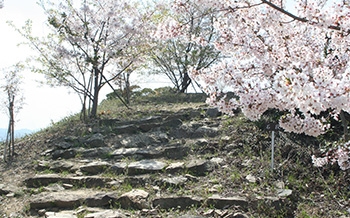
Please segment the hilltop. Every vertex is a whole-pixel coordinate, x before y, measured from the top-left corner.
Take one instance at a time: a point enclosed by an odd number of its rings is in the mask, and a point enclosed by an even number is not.
[[[282,131],[276,132],[275,169],[271,172],[271,133],[261,128],[266,122],[270,122],[273,116],[268,114],[260,122],[250,122],[238,110],[233,118],[220,113],[217,109],[207,107],[204,94],[175,94],[165,90],[161,92],[141,93],[133,98],[129,109],[111,97],[100,104],[99,119],[89,123],[81,123],[77,116],[68,117],[46,129],[17,140],[15,160],[8,164],[1,162],[0,189],[0,217],[159,217],[304,217],[349,217],[350,176],[348,171],[340,171],[336,165],[321,169],[312,166],[311,155],[316,152],[320,143],[324,143],[325,138],[317,139],[301,135],[288,134]]]

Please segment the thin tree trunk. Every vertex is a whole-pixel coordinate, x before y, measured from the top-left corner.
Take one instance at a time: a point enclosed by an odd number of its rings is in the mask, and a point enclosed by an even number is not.
[[[14,155],[14,95],[11,100],[10,96],[9,98],[10,102],[9,103],[9,115],[10,117],[6,140],[4,150],[4,161],[7,162],[11,160]]]
[[[188,74],[189,73],[185,72],[184,75],[181,85],[180,93],[185,93],[187,89],[191,83],[191,79]]]
[[[90,117],[92,118],[96,118],[97,116],[98,99],[99,91],[100,87],[99,86],[99,71],[96,66],[94,70],[94,92],[92,106]]]
[[[340,116],[342,123],[343,128],[344,136],[345,141],[349,141],[350,139],[349,133],[348,130],[348,125],[349,123],[345,116],[345,112],[342,110],[341,109]]]

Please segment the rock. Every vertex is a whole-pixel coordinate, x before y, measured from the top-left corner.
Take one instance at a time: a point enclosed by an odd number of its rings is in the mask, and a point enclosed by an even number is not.
[[[208,173],[212,171],[213,171],[213,166],[211,162],[206,160],[200,159],[192,159],[186,166],[186,167],[191,173],[192,174],[196,176],[204,176]]]
[[[221,191],[222,189],[222,185],[220,184],[216,184],[214,185],[211,187],[210,187],[208,191],[211,193],[218,193],[220,189]]]
[[[49,193],[43,192],[37,195],[33,195],[30,200],[29,207],[30,205],[30,209],[46,209],[56,207],[56,208],[67,209],[72,209],[77,207],[81,205],[81,203],[86,195],[86,194],[80,191],[76,191],[75,193],[71,192],[57,192]]]
[[[162,156],[166,157],[170,159],[182,159],[188,155],[190,151],[190,148],[186,146],[184,146],[180,144],[176,144],[174,145],[165,147],[163,150]]]
[[[83,186],[87,188],[98,187],[105,187],[107,183],[111,182],[112,178],[98,177],[91,176],[73,177],[61,177],[60,175],[54,174],[47,174],[45,175],[37,175],[33,177],[30,177],[24,180],[24,184],[29,188],[38,188],[43,186],[47,186],[54,183],[71,184],[75,186],[79,187]]]
[[[234,206],[239,206],[242,208],[247,208],[249,202],[247,198],[239,196],[229,197],[222,197],[218,195],[213,195],[213,196],[208,198],[206,204],[214,206],[216,208],[222,209],[227,207]]]
[[[125,124],[127,125],[116,126],[113,128],[113,132],[117,134],[123,134],[127,133],[129,134],[136,133],[138,130],[137,126],[133,124]]]
[[[211,137],[215,137],[219,135],[219,129],[217,127],[213,127],[203,126],[195,130],[192,136],[194,138]]]
[[[161,156],[162,151],[159,149],[153,147],[149,148],[139,148],[133,147],[135,148],[121,148],[116,150],[112,153],[112,157],[119,159],[121,159],[125,157],[132,157],[136,159],[150,158],[151,159],[157,158]]]
[[[177,128],[183,124],[183,122],[179,119],[169,119],[165,121],[162,125],[163,128]]]
[[[53,161],[49,163],[48,162],[49,169],[55,172],[63,172],[65,171],[72,172],[72,169],[74,166],[73,162],[66,161],[60,160],[56,161]]]
[[[219,108],[209,108],[206,110],[206,114],[208,117],[215,118],[219,116],[221,116],[221,112],[217,109]]]
[[[112,157],[120,159],[122,158],[131,156],[136,154],[139,149],[140,148],[135,147],[133,148],[121,148],[117,149],[111,153]]]
[[[141,133],[137,134],[130,136],[123,137],[120,141],[121,146],[125,148],[143,148],[149,145],[157,145],[163,142],[168,140],[166,135],[158,133],[149,134],[147,133]]]
[[[89,207],[112,207],[117,198],[117,195],[114,193],[98,193],[91,196],[86,197],[83,204]]]
[[[194,215],[182,215],[177,218],[204,218],[206,217]]]
[[[251,175],[252,174],[248,174],[246,177],[246,180],[250,183],[256,183],[257,179],[256,177]]]
[[[61,185],[65,188],[63,189],[72,189],[73,187],[73,185],[71,184],[64,183]]]
[[[285,187],[285,183],[282,181],[276,181],[274,184],[274,186],[278,189],[284,189]]]
[[[6,195],[7,198],[11,198],[15,197],[15,193],[11,192],[7,194]]]
[[[12,193],[11,192],[10,188],[4,185],[5,184],[0,184],[0,196],[10,194],[8,193]]]
[[[277,189],[277,193],[278,197],[287,197],[291,195],[292,194],[292,190],[288,189]]]
[[[81,166],[80,169],[81,172],[92,175],[100,174],[100,173],[104,172],[109,169],[110,165],[109,163],[101,161],[95,161],[97,162],[93,162],[86,165]]]
[[[185,163],[183,162],[175,162],[170,164],[166,167],[165,171],[166,169],[166,172],[171,173],[175,173],[181,171],[185,168]]]
[[[46,191],[51,192],[57,192],[65,190],[65,188],[63,187],[64,186],[56,183],[54,184],[53,184],[49,186],[42,188]]]
[[[124,184],[128,184],[132,186],[133,187],[142,187],[148,184],[152,181],[150,175],[146,174],[145,175],[141,175],[131,176],[124,178]]]
[[[157,182],[159,186],[166,188],[169,187],[181,187],[185,185],[185,183],[189,180],[186,177],[182,176],[176,176],[174,177],[164,178]]]
[[[120,212],[115,210],[103,210],[105,211],[90,213],[84,216],[84,218],[124,218],[128,217],[124,215]]]
[[[149,173],[153,173],[162,171],[167,165],[166,163],[156,160],[150,159],[152,160],[143,160],[135,162],[130,163],[128,166],[128,175],[132,175]]]
[[[222,164],[224,161],[224,159],[223,158],[215,157],[213,158],[211,158],[210,161],[211,162],[218,166]]]
[[[127,168],[127,164],[123,162],[116,162],[118,163],[114,163],[112,166],[111,164],[110,171],[111,172],[118,175],[121,174],[125,174]]]
[[[237,212],[239,213],[234,213],[232,217],[233,218],[249,218],[249,216],[245,214],[241,213]]]
[[[71,148],[72,149],[62,150],[57,150],[53,151],[52,155],[52,159],[54,159],[54,160],[59,158],[66,159],[74,158],[77,154],[76,150]]]
[[[137,209],[139,210],[148,208],[147,201],[149,194],[148,192],[138,189],[134,190],[133,190],[124,194],[118,199],[118,203],[120,204],[122,208],[127,209]]]
[[[72,144],[64,141],[65,142],[61,142],[56,145],[56,147],[60,149],[65,149],[63,150],[68,149],[72,147]]]
[[[71,211],[64,211],[60,212],[45,212],[45,218],[77,218],[77,216],[73,214],[75,212]]]
[[[101,133],[97,133],[95,134],[94,134],[90,137],[86,139],[83,143],[86,147],[91,148],[101,147],[105,147],[106,145],[104,141],[104,137]]]
[[[173,197],[163,197],[155,198],[153,201],[153,207],[157,207],[156,208],[169,210],[170,209],[179,209],[183,210],[187,208],[193,207],[197,207],[201,205],[203,201],[203,199],[193,197],[185,196],[175,196]]]
[[[50,208],[71,209],[76,208],[79,206],[84,205],[96,207],[103,207],[110,206],[110,202],[115,202],[117,198],[114,193],[101,193],[89,190],[77,190],[73,191],[51,192],[43,192],[37,195],[32,196],[29,203],[30,209],[41,209],[45,208],[46,209]]]
[[[98,148],[81,149],[78,151],[79,155],[83,158],[93,158],[97,157],[102,158],[100,157],[106,158],[104,157],[109,157],[112,152],[112,149],[108,147],[96,147]]]
[[[199,138],[196,142],[195,144],[199,146],[199,147],[206,146],[209,144],[208,140],[204,138]]]

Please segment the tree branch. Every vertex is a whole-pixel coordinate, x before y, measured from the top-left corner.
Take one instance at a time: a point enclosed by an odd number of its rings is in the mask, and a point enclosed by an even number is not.
[[[311,21],[305,18],[302,18],[295,15],[276,5],[269,1],[265,0],[261,0],[261,1],[274,9],[296,20],[301,22],[314,24],[314,22],[309,22]],[[332,25],[327,27],[330,29],[336,30],[340,31],[342,29],[338,26]]]

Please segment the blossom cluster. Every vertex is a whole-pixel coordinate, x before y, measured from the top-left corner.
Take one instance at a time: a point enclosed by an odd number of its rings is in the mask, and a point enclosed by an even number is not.
[[[230,113],[237,108],[241,108],[243,113],[250,119],[255,120],[259,119],[264,112],[270,109],[276,109],[286,112],[285,116],[281,117],[280,124],[286,131],[316,136],[324,133],[327,127],[322,116],[322,112],[329,111],[335,116],[342,111],[350,112],[350,6],[348,1],[336,0],[332,1],[314,0],[306,1],[302,0],[288,1],[277,1],[255,0],[251,1],[239,0],[200,0],[196,4],[211,6],[215,15],[214,27],[220,35],[212,43],[225,57],[221,62],[206,69],[199,70],[193,69],[191,75],[209,96],[207,102],[225,112]],[[174,10],[180,13],[186,9],[185,1],[178,0]],[[232,91],[236,96],[230,99],[224,94]],[[181,31],[176,31],[167,35],[181,35]],[[174,26],[182,24],[171,24]]]
[[[350,141],[339,147],[337,148],[332,148],[327,151],[323,156],[324,157],[316,157],[314,154],[312,157],[312,161],[315,167],[322,167],[326,165],[327,164],[333,164],[338,163],[340,169],[345,170],[350,169],[350,156],[349,158],[350,152]]]

